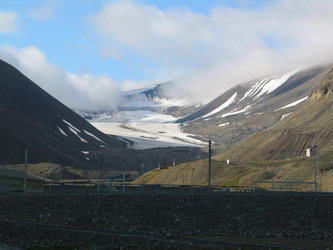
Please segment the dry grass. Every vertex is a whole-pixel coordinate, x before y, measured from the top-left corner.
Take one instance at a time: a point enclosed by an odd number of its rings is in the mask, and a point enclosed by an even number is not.
[[[237,162],[231,166],[222,161],[212,160],[212,184],[220,186],[236,186],[253,187],[254,183],[258,181],[265,181],[269,184],[256,184],[259,187],[271,189],[271,182],[273,176],[274,185],[275,189],[287,189],[308,191],[313,189],[313,185],[309,184],[279,184],[278,182],[314,182],[314,171],[312,159],[300,158],[289,159],[273,161],[251,162]],[[136,183],[159,184],[190,185],[207,185],[208,179],[208,164],[206,159],[199,161],[183,164],[163,170],[156,169],[148,172],[137,180]],[[319,187],[321,191],[333,191],[333,173],[332,164],[318,161],[317,168],[317,180],[320,184]]]

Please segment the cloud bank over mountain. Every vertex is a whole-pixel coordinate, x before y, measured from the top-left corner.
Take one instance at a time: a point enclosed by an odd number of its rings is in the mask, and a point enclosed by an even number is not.
[[[251,8],[240,5],[236,7],[224,6],[212,6],[208,12],[198,12],[186,7],[161,8],[154,4],[148,4],[143,1],[125,0],[114,1],[105,1],[104,5],[90,11],[90,15],[83,17],[80,23],[92,46],[98,46],[99,54],[94,56],[102,56],[107,64],[109,59],[121,62],[136,61],[135,65],[128,62],[128,67],[140,64],[140,70],[145,72],[147,79],[116,79],[111,75],[98,75],[85,71],[81,73],[74,73],[62,66],[57,66],[48,59],[47,53],[33,44],[26,46],[0,45],[0,58],[12,64],[51,94],[72,108],[90,110],[115,109],[121,101],[120,94],[121,90],[144,86],[143,82],[154,83],[169,80],[175,81],[177,87],[169,92],[174,95],[184,95],[198,101],[206,101],[215,97],[236,84],[267,75],[281,74],[306,67],[333,62],[333,33],[331,32],[333,20],[333,0],[310,0],[296,1],[292,0],[268,1],[263,5]],[[7,34],[17,31],[18,12],[0,11],[0,33]],[[42,21],[48,20],[55,9],[59,12],[69,3],[65,2],[56,6],[54,1],[46,1],[44,5],[28,12],[30,16],[39,12],[44,13],[39,15]],[[85,43],[81,53],[86,53]],[[67,53],[64,57],[71,57]]]
[[[333,58],[328,52],[333,49],[333,35],[331,31],[333,5],[333,1],[322,0],[290,1],[273,1],[259,8],[234,8],[222,6],[213,7],[207,15],[195,12],[185,8],[163,9],[133,1],[113,1],[107,4],[96,14],[91,19],[92,24],[104,44],[109,44],[109,51],[104,50],[105,56],[135,53],[156,63],[157,67],[162,68],[161,75],[167,75],[178,80],[180,88],[186,92],[190,91],[193,96],[209,98],[237,83],[268,74],[277,74],[304,67],[331,62]]]

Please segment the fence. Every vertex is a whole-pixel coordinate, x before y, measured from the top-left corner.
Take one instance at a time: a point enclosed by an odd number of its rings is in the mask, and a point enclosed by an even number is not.
[[[87,182],[83,183],[72,183],[74,182],[64,183],[60,183],[44,184],[44,193],[118,193],[122,192],[131,193],[136,193],[140,192],[149,193],[202,193],[231,192],[249,192],[256,191],[256,189],[237,186],[211,186],[210,188],[207,186],[183,185],[177,185],[143,184],[136,184],[113,182],[105,182],[91,183]]]
[[[306,182],[286,181],[276,181],[270,180],[272,181],[257,181],[253,183],[253,187],[254,189],[261,188],[268,190],[275,191],[310,191],[314,190],[317,191],[321,189],[316,189],[320,186],[318,182]]]

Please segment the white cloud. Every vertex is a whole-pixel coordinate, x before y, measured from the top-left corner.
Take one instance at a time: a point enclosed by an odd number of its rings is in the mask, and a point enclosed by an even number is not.
[[[60,6],[61,5],[59,1],[51,0],[46,0],[40,7],[33,9],[31,9],[28,13],[31,18],[42,21],[48,20],[52,18],[55,12]]]
[[[119,102],[120,94],[119,84],[113,81],[110,77],[104,76],[97,76],[89,74],[81,74],[79,75],[68,72],[61,68],[49,62],[45,55],[42,51],[35,47],[16,48],[11,46],[0,46],[0,58],[11,64],[37,84],[60,101],[72,108],[79,110],[112,110],[116,109]]]
[[[18,27],[17,22],[18,16],[16,12],[10,11],[1,11],[0,9],[0,33],[14,33],[17,31]]]
[[[320,64],[332,63],[333,56],[330,52],[333,48],[333,35],[332,31],[333,17],[333,1],[327,0],[309,0],[297,1],[289,0],[273,1],[260,8],[239,9],[222,6],[215,7],[206,15],[186,9],[177,8],[162,10],[156,7],[129,0],[109,2],[97,13],[91,19],[91,23],[100,36],[101,42],[104,46],[109,43],[117,50],[104,55],[119,56],[119,52],[139,54],[143,59],[151,60],[162,69],[160,72],[164,78],[167,73],[170,78],[176,78],[181,88],[196,97],[211,98],[219,94],[234,84],[269,74],[278,74],[288,72],[294,69]]]

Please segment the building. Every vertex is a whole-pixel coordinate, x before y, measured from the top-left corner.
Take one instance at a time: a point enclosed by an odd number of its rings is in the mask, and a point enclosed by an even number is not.
[[[9,169],[1,168],[0,169],[0,192],[24,192],[24,185],[25,173],[23,172],[18,171]],[[42,192],[43,190],[43,180],[27,174],[26,179],[26,192]]]

